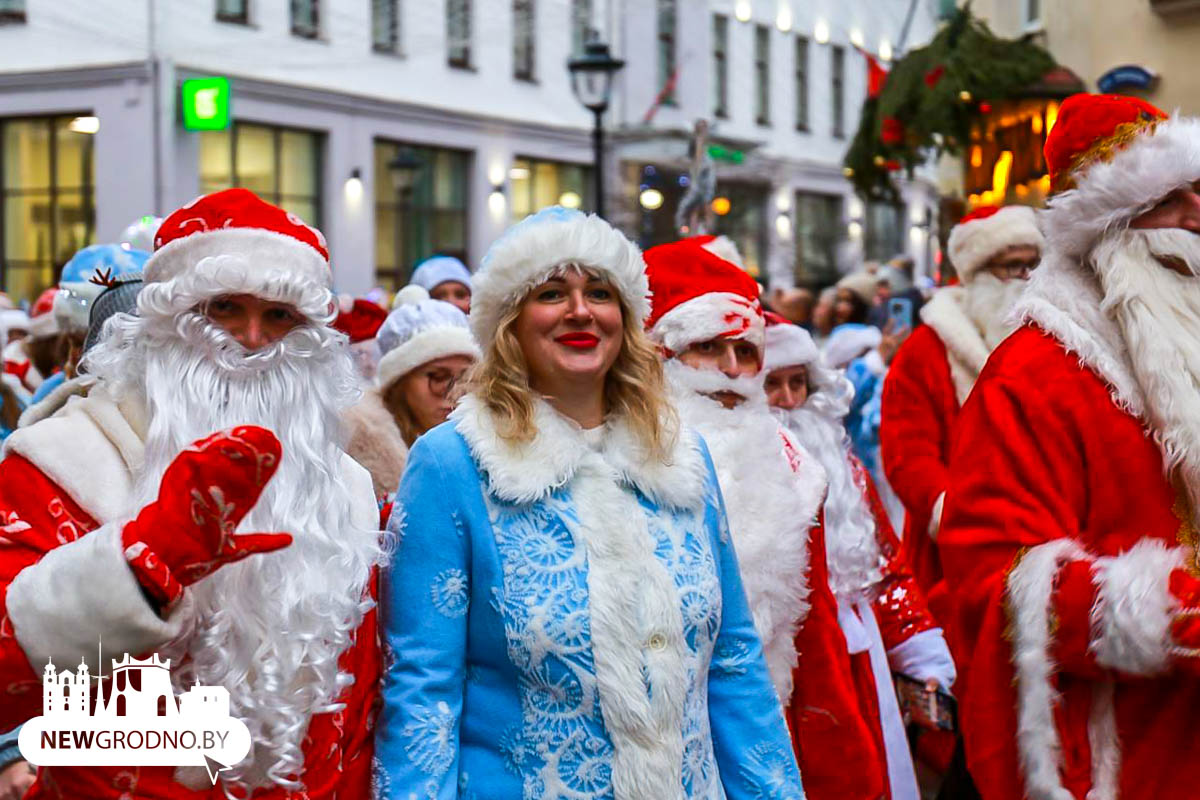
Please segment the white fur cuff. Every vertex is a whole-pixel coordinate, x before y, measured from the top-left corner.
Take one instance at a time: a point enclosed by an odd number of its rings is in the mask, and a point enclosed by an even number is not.
[[[7,610],[17,640],[36,672],[51,658],[62,668],[79,664],[85,658],[93,674],[100,674],[95,660],[99,643],[103,645],[105,657],[119,658],[124,652],[136,657],[158,649],[181,634],[185,620],[192,618],[190,593],[186,593],[166,621],[158,616],[142,593],[121,551],[119,523],[109,523],[77,540],[50,551],[40,561],[22,570],[13,580],[7,592]]]
[[[1095,581],[1098,587],[1098,596],[1091,615],[1094,638],[1091,646],[1098,665],[1135,675],[1152,675],[1163,672],[1167,668],[1171,641],[1169,627],[1176,602],[1169,589],[1169,577],[1172,570],[1183,566],[1184,560],[1180,548],[1168,549],[1162,541],[1144,539],[1122,555],[1097,559],[1095,563]]]
[[[939,534],[946,492],[942,491],[938,496],[932,508],[927,531],[930,539],[936,542]]]
[[[936,628],[915,634],[887,652],[888,662],[893,670],[923,681],[933,678],[937,680],[942,690],[949,691],[956,678],[956,667],[945,640],[942,629]]]

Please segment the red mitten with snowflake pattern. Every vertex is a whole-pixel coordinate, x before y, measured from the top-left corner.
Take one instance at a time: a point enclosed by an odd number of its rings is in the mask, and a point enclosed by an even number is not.
[[[121,531],[124,554],[144,591],[163,609],[178,599],[184,589],[224,565],[254,554],[277,550],[289,545],[293,539],[288,533],[255,533],[235,535],[234,530],[256,502],[281,461],[281,446],[269,430],[254,426],[239,426],[194,442],[174,459],[163,474],[157,500],[148,505]]]

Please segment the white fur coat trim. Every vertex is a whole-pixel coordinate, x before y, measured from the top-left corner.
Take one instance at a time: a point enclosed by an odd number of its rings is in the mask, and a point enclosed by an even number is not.
[[[1184,554],[1182,548],[1168,548],[1162,541],[1144,539],[1119,556],[1097,558],[1093,569],[1099,594],[1092,610],[1093,649],[1097,664],[1133,675],[1152,676],[1165,671],[1169,663],[1171,646],[1170,625],[1177,602],[1168,587],[1172,570],[1185,566]]]
[[[1076,180],[1077,187],[1050,197],[1046,211],[1041,212],[1040,224],[1049,246],[1069,258],[1082,258],[1106,232],[1124,226],[1173,190],[1200,178],[1200,119],[1175,116],[1157,124],[1154,130],[1139,136],[1110,160],[1090,164]]]
[[[1050,658],[1051,632],[1051,601],[1055,577],[1064,563],[1088,558],[1086,552],[1073,540],[1059,539],[1029,549],[1009,573],[1006,586],[1012,630],[1013,659],[1016,675],[1017,703],[1017,742],[1026,790],[1031,800],[1074,800],[1073,795],[1063,786],[1059,773],[1061,746],[1054,714],[1057,695],[1052,682],[1054,666]]]
[[[579,535],[588,555],[588,605],[598,694],[606,726],[613,741],[612,776],[615,800],[639,800],[652,797],[679,800],[682,796],[683,743],[681,734],[688,680],[684,657],[687,650],[679,594],[671,576],[655,554],[655,544],[637,500],[623,485],[623,475],[599,453],[589,451],[581,458],[571,482],[571,494],[577,514]]]
[[[468,328],[456,325],[443,325],[426,328],[383,355],[378,367],[377,384],[384,392],[394,382],[419,366],[439,358],[455,355],[465,355],[477,360],[481,357],[481,352]]]
[[[1013,307],[1012,316],[1022,322],[1031,322],[1054,337],[1069,352],[1075,355],[1082,365],[1092,370],[1110,386],[1113,399],[1118,406],[1144,421],[1145,401],[1129,360],[1129,355],[1117,325],[1101,311],[1103,297],[1099,280],[1092,271],[1075,260],[1051,250],[1043,256],[1042,264],[1032,274],[1027,287]]]
[[[66,380],[54,389],[37,403],[26,408],[19,418],[18,427],[26,427],[54,415],[74,396],[85,396],[95,382],[95,378],[88,375],[80,375],[75,378]]]
[[[384,497],[393,494],[396,490],[406,462],[408,449],[391,414],[384,405],[378,389],[367,389],[360,401],[345,412],[346,426],[348,430],[347,454],[370,473],[376,497]]]
[[[957,399],[960,406],[965,402],[990,354],[981,332],[968,315],[966,308],[966,293],[970,290],[964,286],[953,286],[939,289],[921,311],[921,319],[929,325],[945,345],[951,374]]]
[[[649,331],[651,338],[674,353],[683,352],[692,344],[725,336],[750,341],[762,352],[765,340],[765,319],[758,303],[738,294],[729,292],[709,292],[683,302],[663,314]]]
[[[449,416],[484,472],[491,493],[509,502],[530,503],[545,499],[556,489],[569,482],[590,450],[578,425],[559,414],[544,400],[535,401],[534,423],[537,432],[533,440],[524,444],[511,443],[500,436],[492,413],[475,395],[467,394]],[[621,419],[612,419],[601,447],[604,458],[621,476],[622,481],[636,488],[656,503],[678,509],[693,509],[704,502],[707,467],[696,436],[686,429],[676,433],[668,461],[661,462],[648,456],[638,438]]]

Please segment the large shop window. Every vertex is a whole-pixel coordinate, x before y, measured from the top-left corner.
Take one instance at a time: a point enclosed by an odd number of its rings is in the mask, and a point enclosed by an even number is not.
[[[514,159],[510,172],[512,192],[512,213],[514,222],[519,221],[528,215],[548,206],[555,205],[590,210],[594,193],[592,186],[592,168],[580,165],[519,157]]]
[[[895,204],[884,202],[869,202],[866,207],[864,256],[869,260],[886,261],[898,255],[904,255],[905,207],[901,204]]]
[[[374,147],[374,166],[376,250],[376,284],[392,292],[407,284],[414,265],[428,256],[442,254],[455,256],[467,263],[469,180],[472,156],[470,152],[417,146],[377,140]],[[397,159],[408,165],[404,178],[398,181]]]
[[[843,240],[845,227],[842,222],[842,209],[843,201],[841,196],[802,192],[795,194],[796,222],[796,253],[795,276],[796,285],[817,288],[834,283],[838,279],[837,264],[838,249]]]
[[[79,249],[93,242],[95,233],[93,149],[93,127],[81,124],[80,120],[94,121],[93,117],[62,116],[37,118],[0,119],[0,219],[0,253],[2,288],[15,301],[32,300],[44,289],[56,283],[61,266]]]
[[[200,170],[201,192],[207,193],[235,186],[251,189],[262,198],[295,214],[309,224],[319,228],[321,224],[321,174],[322,134],[295,129],[240,122],[235,122],[231,128],[223,131],[205,131],[200,133]]]

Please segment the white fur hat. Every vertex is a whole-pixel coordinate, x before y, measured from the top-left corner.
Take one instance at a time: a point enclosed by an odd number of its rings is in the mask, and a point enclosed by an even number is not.
[[[966,216],[951,230],[948,241],[948,253],[961,281],[967,284],[991,258],[1012,246],[1031,245],[1042,251],[1044,243],[1033,208],[1017,205],[1000,208],[988,206],[977,209]]]
[[[465,264],[458,259],[451,256],[433,256],[418,264],[411,276],[410,283],[420,286],[431,292],[440,284],[451,281],[461,283],[470,290],[472,286],[471,274]]]
[[[769,318],[765,333],[765,350],[763,368],[765,372],[796,366],[807,366],[814,363],[819,359],[820,353],[811,335],[803,328],[789,322],[781,322]]]
[[[513,226],[491,246],[473,280],[470,324],[478,342],[492,341],[505,311],[523,300],[530,290],[547,279],[559,266],[574,264],[605,274],[620,294],[624,304],[639,325],[649,312],[649,289],[642,255],[638,247],[602,218],[555,205],[541,210]]]
[[[415,368],[432,360],[452,355],[466,355],[478,360],[481,353],[469,329],[466,315],[454,305],[430,298],[426,289],[416,285],[408,285],[398,293],[394,310],[390,313],[378,332],[377,341],[382,354],[377,373],[378,385],[383,389]]]

